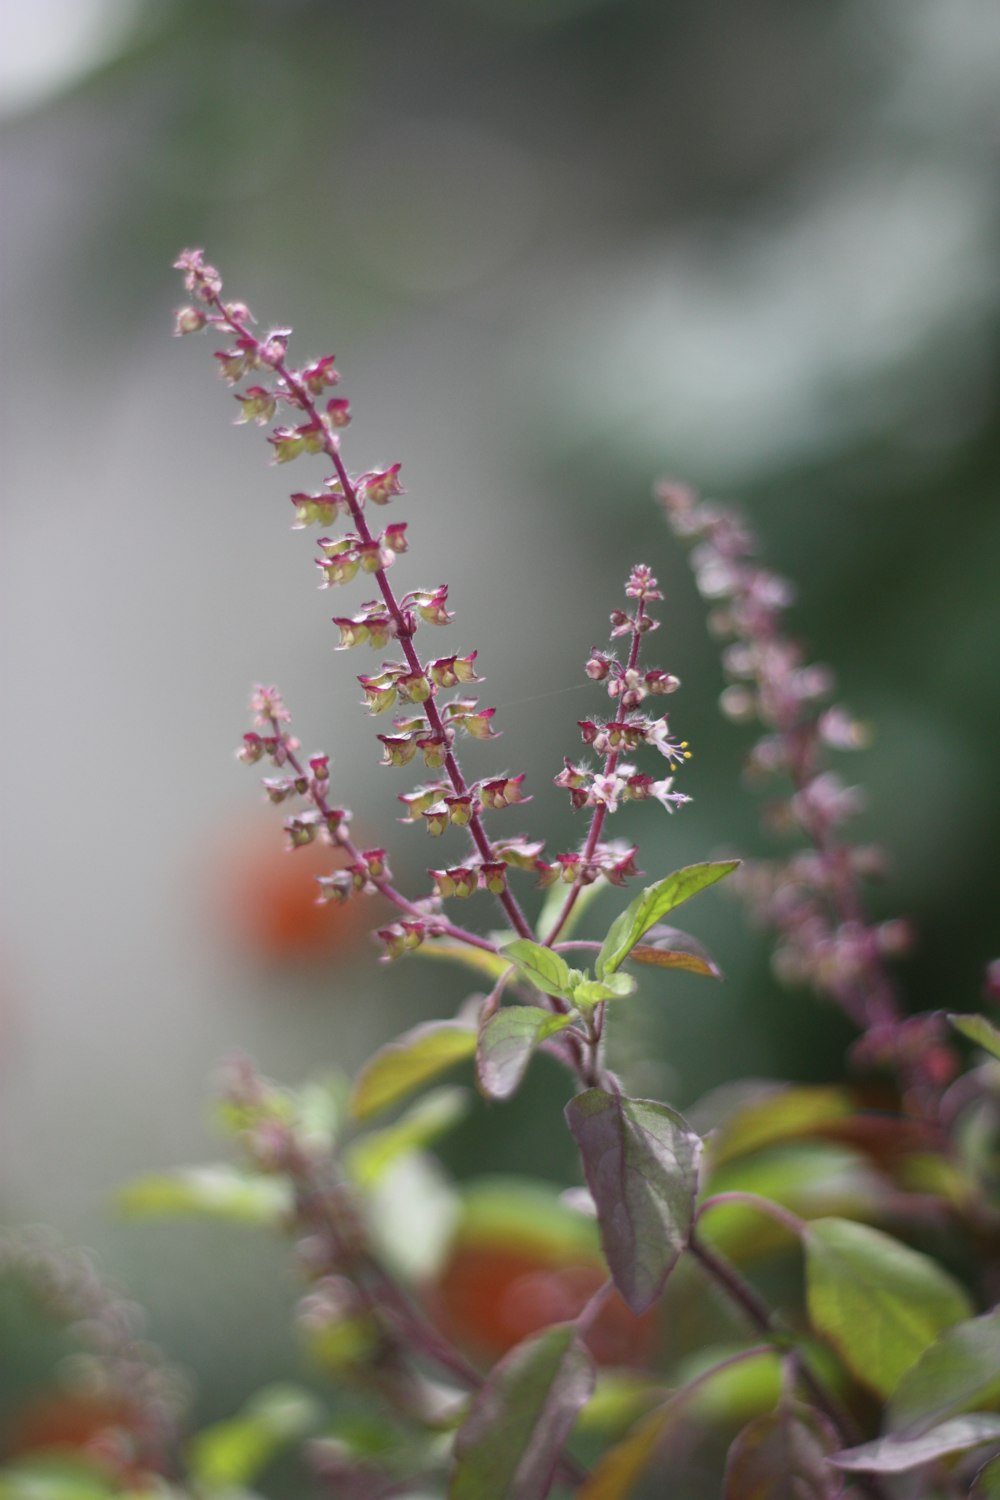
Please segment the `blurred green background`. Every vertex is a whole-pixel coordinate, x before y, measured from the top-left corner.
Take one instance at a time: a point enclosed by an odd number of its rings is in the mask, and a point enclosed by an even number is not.
[[[398,572],[408,588],[448,581],[458,617],[447,649],[477,649],[506,738],[469,756],[473,774],[526,771],[535,799],[522,824],[564,849],[581,829],[549,782],[602,698],[581,673],[633,561],[652,563],[668,595],[655,658],[684,681],[670,718],[696,752],[683,778],[695,802],[676,817],[623,814],[650,875],[724,849],[767,850],[738,776],[747,736],[718,718],[719,667],[683,557],[653,512],[651,482],[670,473],[746,506],[774,564],[801,586],[793,624],[840,676],[842,696],[877,730],[873,748],[844,768],[871,791],[861,834],[885,842],[895,863],[876,910],[913,916],[922,938],[905,971],[914,1008],[977,1005],[982,964],[996,951],[997,702],[1000,392],[1000,20],[990,0],[356,0],[15,0],[2,19],[3,309],[4,936],[0,980],[0,1218],[44,1222],[89,1245],[151,1310],[157,1338],[197,1375],[202,1411],[219,1414],[297,1362],[286,1314],[296,1286],[283,1249],[231,1230],[122,1227],[110,1206],[115,1187],[140,1171],[219,1155],[208,1113],[212,1068],[237,1046],[288,1082],[322,1066],[352,1067],[387,1035],[463,999],[461,975],[412,962],[387,970],[343,933],[332,962],[299,955],[294,920],[260,938],[281,819],[259,808],[255,778],[232,763],[254,680],[280,682],[305,745],[333,752],[335,789],[411,890],[441,851],[395,821],[399,774],[379,770],[371,722],[354,708],[354,661],[332,656],[331,596],[312,593],[312,537],[288,534],[287,489],[313,479],[268,469],[264,442],[227,426],[233,408],[203,341],[171,341],[178,250],[200,244],[262,321],[296,326],[300,357],[336,351],[356,417],[344,447],[354,469],[402,460],[412,550]],[[726,986],[651,978],[618,1045],[635,1084],[685,1104],[730,1076],[839,1077],[847,1029],[809,997],[781,992],[734,902],[709,896],[689,920],[725,968]],[[515,1108],[480,1111],[447,1160],[461,1174],[523,1167],[569,1181],[575,1169],[559,1115],[563,1084],[543,1061]],[[0,1399],[43,1378],[42,1346],[9,1296],[0,1317],[23,1330]]]

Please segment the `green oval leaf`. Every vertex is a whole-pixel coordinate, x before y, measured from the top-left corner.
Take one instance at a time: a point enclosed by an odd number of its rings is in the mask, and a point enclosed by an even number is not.
[[[499,1100],[509,1098],[519,1087],[535,1050],[547,1038],[570,1024],[572,1017],[565,1015],[555,1015],[536,1006],[506,1006],[493,1015],[482,1030],[477,1051],[477,1077],[484,1095]]]
[[[1000,1457],[989,1462],[976,1473],[969,1495],[969,1500],[1000,1500]]]
[[[572,977],[569,967],[561,956],[550,949],[526,939],[520,939],[504,947],[503,954],[506,959],[515,964],[519,976],[544,994],[565,999],[572,999]]]
[[[827,1459],[838,1447],[838,1436],[828,1421],[808,1407],[783,1405],[776,1410],[753,1420],[737,1436],[729,1449],[722,1500],[835,1500],[842,1492],[842,1484],[827,1464]]]
[[[576,986],[573,992],[573,1001],[577,1006],[594,1005],[618,998],[626,998],[635,993],[638,986],[634,976],[622,973],[610,973],[602,980],[584,980]]]
[[[604,1454],[579,1492],[577,1500],[626,1500],[652,1461],[669,1428],[677,1416],[678,1409],[676,1401],[669,1400],[647,1415],[618,1443]]]
[[[268,1227],[281,1225],[292,1211],[292,1191],[287,1180],[279,1176],[256,1175],[222,1164],[176,1169],[167,1173],[151,1175],[133,1181],[118,1193],[116,1203],[130,1217],[162,1216],[169,1217],[199,1216]]]
[[[511,966],[501,954],[460,942],[442,938],[432,938],[426,940],[412,951],[418,958],[435,960],[458,964],[486,977],[495,983]]]
[[[471,1095],[467,1089],[454,1086],[443,1086],[430,1092],[405,1111],[401,1117],[388,1126],[366,1134],[352,1144],[346,1154],[346,1164],[354,1180],[363,1188],[371,1187],[399,1157],[421,1149],[457,1123],[467,1112]]]
[[[493,1368],[474,1400],[455,1441],[455,1465],[449,1490],[449,1500],[536,1500],[547,1491],[577,1414],[594,1392],[595,1369],[573,1323],[556,1324],[515,1347]]]
[[[722,879],[738,867],[740,860],[703,863],[682,868],[642,891],[619,916],[611,926],[597,959],[596,974],[599,979],[612,972],[626,959],[638,941],[667,913],[702,890]]]
[[[666,1279],[688,1241],[694,1207],[701,1142],[679,1114],[659,1102],[633,1099],[596,1088],[577,1095],[566,1107],[567,1122],[580,1152],[586,1181],[596,1205],[603,1249],[615,1284],[632,1311],[639,1315],[656,1300]]]
[[[192,1476],[198,1485],[208,1490],[229,1490],[253,1479],[282,1447],[304,1436],[319,1425],[324,1414],[315,1397],[296,1387],[275,1385],[259,1391],[235,1418],[213,1424],[199,1432],[189,1445],[188,1458]]]
[[[805,1237],[808,1312],[816,1331],[831,1342],[857,1379],[883,1399],[891,1395],[902,1378],[943,1330],[968,1317],[972,1310],[965,1290],[933,1260],[872,1227],[830,1217],[810,1222]]]
[[[1000,1059],[1000,1030],[984,1016],[977,1014],[950,1014],[947,1019],[955,1029],[996,1058]]]
[[[799,1140],[821,1127],[841,1120],[852,1113],[853,1105],[848,1091],[832,1086],[792,1086],[778,1087],[763,1097],[753,1099],[735,1109],[709,1137],[708,1148],[711,1161],[716,1166],[788,1139]]]
[[[1000,1308],[985,1315],[959,1323],[945,1331],[920,1357],[901,1379],[889,1403],[885,1425],[890,1433],[913,1436],[942,1421],[972,1408],[987,1405],[1000,1399]]]
[[[982,1444],[1000,1439],[1000,1414],[975,1413],[949,1420],[916,1437],[889,1436],[833,1455],[829,1461],[843,1470],[882,1473],[901,1473],[921,1466],[949,1454],[964,1451]]]
[[[355,1119],[363,1120],[397,1103],[459,1061],[472,1056],[475,1051],[477,1037],[476,1028],[462,1020],[424,1022],[378,1050],[361,1070],[355,1081],[350,1102],[350,1110]]]

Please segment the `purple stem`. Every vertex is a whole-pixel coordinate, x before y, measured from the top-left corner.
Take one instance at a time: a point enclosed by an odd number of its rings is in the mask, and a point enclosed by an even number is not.
[[[606,804],[600,802],[594,810],[588,837],[584,848],[580,870],[574,880],[554,925],[544,940],[544,946],[553,946],[573,910],[582,888],[584,875],[598,843],[607,812]],[[625,672],[634,670],[638,661],[642,632],[640,623],[645,616],[645,600],[640,598],[636,615],[636,626],[633,630],[628,661]],[[622,752],[619,747],[613,747],[606,756],[604,775],[612,775]]]
[[[326,421],[304,385],[288,367],[284,360],[280,359],[269,364],[321,434],[323,450],[334,466],[359,536],[363,542],[370,543],[374,540],[366,522],[357,494]],[[396,628],[396,634],[410,671],[423,676],[423,667],[413,645],[413,627],[400,607],[384,569],[379,567],[374,574],[384,601]],[[447,732],[432,696],[420,706],[431,729],[440,742],[446,746],[445,767],[457,796],[468,796],[468,787],[449,742]],[[533,932],[512,893],[506,888],[498,897],[515,932],[521,937],[533,939]],[[495,855],[478,810],[473,810],[468,826],[471,836],[484,862],[494,862]],[[211,299],[220,317],[241,339],[249,341],[259,350],[262,344],[244,324],[229,315],[218,294]]]

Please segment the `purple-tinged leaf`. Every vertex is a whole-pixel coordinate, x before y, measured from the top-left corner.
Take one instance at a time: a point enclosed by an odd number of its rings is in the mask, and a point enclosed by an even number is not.
[[[969,1495],[969,1500],[1000,1500],[1000,1456],[990,1461],[979,1470],[975,1476]]]
[[[349,1107],[355,1119],[365,1119],[399,1102],[424,1084],[475,1052],[477,1034],[474,1026],[461,1020],[422,1023],[379,1049],[364,1066],[356,1078]]]
[[[616,970],[640,940],[666,913],[735,870],[741,861],[736,860],[704,863],[682,868],[642,891],[619,916],[611,926],[597,959],[595,972],[599,979]]]
[[[977,1014],[950,1014],[947,1019],[955,1029],[996,1058],[1000,1058],[1000,1030],[984,1016]]]
[[[843,1470],[877,1473],[902,1473],[919,1467],[944,1456],[1000,1440],[1000,1413],[974,1413],[951,1419],[916,1437],[889,1436],[834,1454],[829,1461]]]
[[[945,1329],[968,1317],[972,1310],[963,1287],[929,1257],[868,1226],[841,1219],[829,1218],[811,1221],[804,1236],[808,1309],[813,1328],[833,1345],[857,1379],[883,1399],[893,1394],[901,1379]]]
[[[594,1391],[595,1369],[573,1323],[557,1324],[516,1346],[495,1366],[475,1398],[454,1443],[455,1464],[448,1493],[450,1500],[538,1500],[547,1494],[564,1447],[579,1412]]]
[[[639,1315],[656,1300],[670,1271],[687,1244],[693,1216],[701,1142],[679,1114],[659,1102],[634,1099],[595,1088],[577,1095],[566,1107],[567,1122],[580,1151],[586,1181],[596,1205],[603,1249],[616,1287],[633,1312]]]
[[[519,1087],[535,1050],[547,1038],[570,1024],[571,1017],[552,1013],[535,1006],[507,1006],[496,1012],[481,1031],[477,1051],[477,1078],[482,1092],[488,1097],[500,1100],[510,1097]]]
[[[692,936],[678,929],[662,924],[657,924],[645,934],[645,941],[633,947],[628,959],[643,964],[686,971],[707,977],[722,979],[722,973],[705,948]]]
[[[672,1399],[645,1415],[622,1440],[604,1454],[577,1496],[577,1500],[626,1500],[650,1465],[682,1408]]]
[[[827,1464],[827,1458],[839,1447],[837,1434],[827,1420],[808,1407],[783,1405],[776,1410],[753,1420],[739,1433],[730,1447],[724,1483],[723,1500],[837,1500],[844,1490],[840,1476]]]
[[[1000,1399],[1000,1312],[1000,1307],[985,1315],[959,1323],[944,1332],[905,1374],[892,1394],[886,1415],[885,1427],[891,1434],[914,1436],[934,1425],[970,1409],[991,1405]]]

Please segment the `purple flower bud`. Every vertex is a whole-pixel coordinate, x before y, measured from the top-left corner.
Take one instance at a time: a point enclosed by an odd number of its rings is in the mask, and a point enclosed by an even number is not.
[[[348,871],[337,871],[329,875],[315,877],[317,883],[320,888],[320,895],[318,899],[322,902],[330,902],[341,904],[347,901],[354,892],[353,878]]]
[[[285,358],[291,333],[291,329],[277,329],[272,331],[259,347],[259,353],[261,361],[274,369],[283,362]]]
[[[525,773],[513,778],[502,777],[480,783],[478,791],[481,804],[486,808],[499,810],[513,804],[532,800],[521,795],[521,784],[525,778]]]
[[[409,763],[415,756],[417,749],[415,741],[411,735],[401,735],[395,736],[377,735],[384,748],[383,765],[402,767]]]
[[[175,316],[175,336],[181,336],[201,330],[205,326],[207,319],[205,312],[199,308],[188,306],[179,309]]]
[[[243,735],[243,743],[236,753],[238,759],[247,764],[252,764],[260,760],[264,753],[264,744],[259,734],[250,732]]]
[[[400,464],[396,463],[384,471],[374,472],[363,475],[358,482],[359,493],[363,500],[380,505],[388,504],[392,497],[405,493],[399,481]]]
[[[614,658],[605,653],[599,652],[595,648],[585,665],[585,671],[588,677],[595,681],[603,681],[609,674],[613,665],[617,665]]]
[[[450,823],[450,811],[447,804],[443,800],[434,803],[421,814],[428,832],[435,837],[441,836]]]
[[[465,827],[470,823],[475,805],[473,797],[469,794],[457,795],[448,794],[443,798],[449,808],[451,823],[456,826]]]
[[[239,425],[252,421],[262,426],[271,421],[275,414],[276,402],[274,395],[265,387],[258,385],[249,386],[245,394],[236,393],[234,398],[242,404],[242,410],[236,420]]]
[[[507,889],[506,870],[506,864],[502,861],[484,861],[480,867],[480,876],[482,888],[494,895],[500,895]]]
[[[334,366],[335,358],[331,355],[322,358],[306,366],[301,372],[300,379],[312,395],[320,395],[325,387],[331,387],[339,383],[340,377]]]

